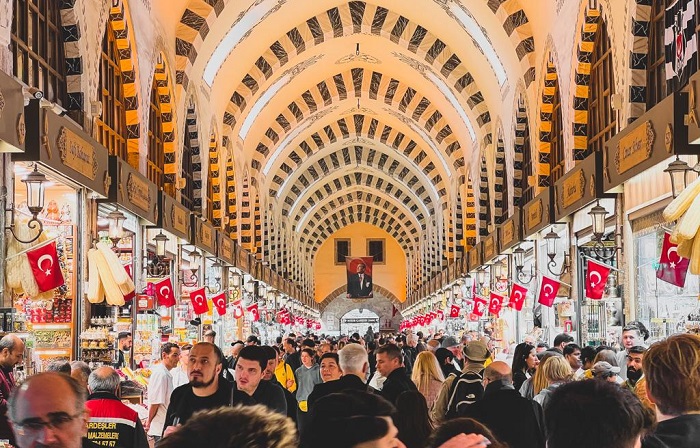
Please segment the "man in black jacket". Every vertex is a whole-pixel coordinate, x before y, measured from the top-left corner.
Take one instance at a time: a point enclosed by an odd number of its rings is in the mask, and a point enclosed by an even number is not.
[[[296,410],[297,406],[297,402],[294,394],[279,383],[275,374],[275,371],[278,365],[279,361],[277,350],[273,347],[269,346],[262,346],[268,359],[266,368],[264,372],[262,381],[268,381],[274,385],[279,386],[282,390],[284,394],[287,406],[287,416],[296,422],[297,414]]]
[[[339,362],[339,366],[342,371],[342,375],[340,379],[319,384],[316,385],[307,400],[310,412],[312,412],[314,403],[319,399],[333,393],[337,393],[352,390],[368,391],[369,387],[365,384],[365,379],[369,370],[368,355],[365,349],[359,344],[348,344],[338,352]]]
[[[399,347],[393,344],[387,344],[377,349],[377,369],[381,375],[386,378],[381,391],[381,395],[393,404],[395,404],[398,397],[402,392],[410,390],[417,390],[417,388],[408,375],[402,364],[402,357],[403,353]]]
[[[262,404],[274,411],[287,416],[287,404],[283,389],[279,384],[274,384],[269,381],[264,381],[263,378],[268,362],[268,356],[262,347],[252,345],[245,347],[240,351],[235,371],[236,381],[234,384],[235,389],[244,392],[251,397],[258,404]]]
[[[543,431],[539,424],[542,420],[542,410],[538,403],[522,397],[513,387],[511,368],[505,363],[501,361],[495,361],[485,369],[483,383],[485,387],[484,395],[480,400],[465,408],[464,416],[474,418],[489,428],[499,440],[506,443],[512,448],[544,448],[545,442]]]
[[[283,348],[285,352],[284,360],[291,368],[294,373],[301,365],[300,353],[297,350],[297,345],[295,340],[291,337],[284,340],[283,344]]]

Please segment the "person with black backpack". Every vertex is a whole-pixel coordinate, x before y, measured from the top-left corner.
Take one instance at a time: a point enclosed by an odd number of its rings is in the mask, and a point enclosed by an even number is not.
[[[482,384],[484,367],[484,362],[490,357],[490,353],[485,343],[476,339],[463,348],[463,353],[466,359],[466,364],[459,376],[451,375],[445,380],[432,410],[431,415],[435,422],[440,422],[458,417],[464,412],[464,408],[480,399],[483,395],[484,389]]]

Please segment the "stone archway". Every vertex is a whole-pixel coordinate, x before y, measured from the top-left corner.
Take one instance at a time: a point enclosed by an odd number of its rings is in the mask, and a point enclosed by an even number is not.
[[[401,311],[396,307],[391,299],[378,291],[377,285],[374,285],[374,292],[375,297],[361,301],[346,298],[343,291],[331,299],[330,297],[323,301],[324,305],[321,316],[323,330],[327,332],[336,332],[340,330],[340,319],[350,311],[356,309],[362,309],[370,311],[378,315],[380,319],[380,328],[375,330],[392,328],[391,329],[397,330],[402,317]]]

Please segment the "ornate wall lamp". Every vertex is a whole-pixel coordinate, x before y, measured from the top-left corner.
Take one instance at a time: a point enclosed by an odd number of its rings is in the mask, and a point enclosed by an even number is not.
[[[165,258],[166,251],[165,247],[169,239],[161,230],[160,233],[153,238],[155,246],[155,257],[147,259],[146,270],[149,276],[154,277],[162,277],[168,275],[170,271],[170,261]]]
[[[27,223],[27,227],[32,230],[36,229],[36,235],[28,240],[23,240],[19,238],[15,232],[15,218],[14,214],[15,210],[14,203],[7,208],[5,208],[5,212],[11,212],[11,222],[9,226],[5,227],[5,230],[9,230],[15,239],[21,243],[28,244],[37,240],[43,231],[43,224],[37,217],[44,207],[45,195],[45,184],[47,180],[46,176],[38,171],[37,165],[35,163],[34,170],[21,180],[25,185],[26,189],[27,207],[32,216]],[[1,191],[3,203],[7,205],[7,187],[3,185]]]
[[[513,250],[514,262],[515,260],[516,277],[519,282],[525,284],[529,284],[535,276],[534,266],[530,264],[530,268],[529,272],[524,272],[524,261],[526,252],[520,245],[517,248]]]
[[[560,237],[552,228],[548,234],[543,237],[546,243],[547,250],[547,254],[549,258],[549,262],[547,264],[547,269],[552,275],[559,276],[564,275],[570,269],[570,254],[564,250],[564,260],[560,271],[558,272],[553,269],[557,266],[557,262],[555,260],[557,253],[557,242]]]
[[[185,278],[184,272],[181,273],[178,279],[181,283],[183,285],[187,287],[192,287],[197,286],[198,282],[198,278],[197,273],[201,264],[202,256],[200,252],[195,248],[189,254],[189,264],[188,268],[190,272],[189,280]]]
[[[605,233],[605,224],[607,213],[606,209],[600,205],[598,200],[597,205],[592,208],[588,214],[591,216],[592,222],[592,232],[593,236],[592,243],[592,249],[596,256],[604,260],[610,260],[615,257],[617,250],[621,249],[616,243],[618,235],[616,232],[613,236],[615,240],[612,246],[603,242],[603,238]]]

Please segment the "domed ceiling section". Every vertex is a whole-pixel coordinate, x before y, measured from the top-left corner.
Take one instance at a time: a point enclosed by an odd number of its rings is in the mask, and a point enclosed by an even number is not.
[[[411,264],[428,262],[413,287],[422,282],[454,252],[446,248],[464,244],[458,240],[465,203],[475,203],[466,182],[473,170],[470,165],[493,140],[493,118],[513,84],[529,86],[534,78],[534,42],[522,0],[426,0],[419,3],[402,1],[274,0],[237,1],[229,0],[180,0],[169,4],[164,16],[174,18],[175,3],[181,12],[176,20],[176,81],[181,93],[195,88],[203,93],[221,125],[223,147],[229,147],[257,191],[265,217],[276,222],[272,226],[300,247],[301,261],[312,267],[314,252],[334,232],[354,222],[366,222],[385,230],[399,242]],[[435,245],[427,256],[426,244]]]

